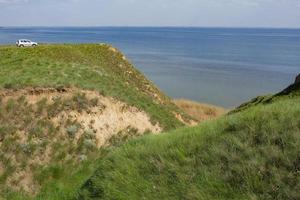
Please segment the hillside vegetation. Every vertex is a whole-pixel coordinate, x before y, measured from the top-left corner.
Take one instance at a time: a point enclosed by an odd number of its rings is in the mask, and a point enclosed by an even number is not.
[[[234,199],[265,200],[300,200],[300,107],[299,84],[294,84],[279,94],[268,97],[268,102],[249,104],[217,120],[205,123],[197,127],[181,129],[157,136],[148,136],[133,140],[124,145],[109,152],[104,158],[99,161],[98,168],[92,177],[85,183],[77,196],[76,200],[109,199],[167,199],[230,200]]]
[[[296,83],[276,95],[258,97],[242,105],[228,114],[194,127],[182,127],[186,125],[195,124],[195,120],[186,114],[130,64],[123,54],[111,46],[102,44],[82,44],[78,45],[45,45],[35,48],[18,48],[11,46],[0,46],[0,199],[17,200],[91,200],[109,199],[126,200],[154,199],[247,200],[300,200],[300,82]],[[194,108],[200,109],[199,103],[187,106],[182,101],[180,106],[191,113]],[[211,115],[212,110],[200,107],[207,115]]]
[[[260,96],[254,98],[250,101],[243,104],[238,107],[230,112],[230,113],[234,113],[242,111],[257,105],[266,105],[275,102],[279,100],[297,98],[299,95],[300,97],[300,81],[298,80],[300,76],[300,74],[299,74],[294,84],[292,84],[288,87],[282,91],[274,95],[270,95]]]
[[[130,64],[123,54],[111,46],[102,44],[83,44],[79,45],[43,45],[36,48],[18,48],[11,46],[0,46],[0,198],[13,199],[46,199],[45,195],[60,194],[53,199],[61,199],[74,196],[73,194],[80,186],[94,171],[95,160],[105,154],[107,146],[118,145],[130,138],[145,134],[156,133],[181,127],[193,120],[173,104],[169,98],[162,93],[158,89]]]
[[[102,44],[81,44],[79,45],[45,45],[35,48],[19,48],[8,46],[4,46],[0,47],[0,87],[8,89],[14,89],[23,88],[27,86],[34,87],[51,87],[55,88],[68,87],[74,87],[78,88],[98,91],[105,96],[113,97],[126,103],[137,107],[148,113],[154,122],[159,122],[161,127],[165,130],[169,130],[184,125],[175,117],[174,112],[181,115],[187,122],[189,118],[178,110],[171,102],[169,98],[162,93],[148,80],[130,64],[124,55],[116,49],[108,45]]]

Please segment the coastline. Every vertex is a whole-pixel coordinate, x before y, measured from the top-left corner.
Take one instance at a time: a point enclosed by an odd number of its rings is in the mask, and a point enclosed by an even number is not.
[[[196,120],[200,123],[206,121],[214,119],[216,119],[221,116],[226,114],[229,110],[222,107],[217,106],[209,104],[206,104],[190,100],[186,99],[172,99],[173,103]]]

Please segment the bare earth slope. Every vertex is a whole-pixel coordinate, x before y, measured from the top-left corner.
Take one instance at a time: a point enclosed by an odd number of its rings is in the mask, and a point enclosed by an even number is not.
[[[161,130],[159,124],[152,124],[148,116],[145,112],[109,97],[105,97],[94,91],[71,89],[37,88],[33,89],[26,88],[18,91],[5,90],[0,93],[2,97],[0,117],[1,129],[0,141],[2,173],[0,175],[7,176],[7,178],[4,182],[5,186],[34,194],[38,192],[39,188],[39,177],[44,169],[57,161],[61,163],[68,162],[78,163],[83,159],[87,159],[91,152],[95,151],[101,147],[108,145],[111,138],[127,134],[140,135],[146,132],[159,133]],[[9,171],[9,167],[14,168]]]

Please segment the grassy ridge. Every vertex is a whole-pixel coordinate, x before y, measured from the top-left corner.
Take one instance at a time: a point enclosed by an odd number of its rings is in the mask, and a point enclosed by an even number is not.
[[[260,104],[266,105],[276,101],[286,99],[291,99],[300,96],[300,83],[294,83],[282,91],[274,95],[259,96],[252,99],[252,100],[241,105],[237,108],[231,111],[230,113],[234,113],[242,111],[253,107],[257,105],[262,105]]]
[[[74,86],[80,88],[100,91],[107,96],[111,96],[146,111],[154,122],[159,122],[164,129],[168,130],[179,127],[183,125],[174,115],[172,112],[181,112],[171,102],[168,97],[163,94],[150,82],[128,62],[122,53],[108,45],[85,44],[79,45],[46,45],[35,48],[18,48],[10,46],[4,46],[0,47],[0,87],[5,88],[22,88],[27,86],[40,87],[63,87]],[[182,114],[186,119],[189,116]]]
[[[295,200],[300,198],[300,153],[299,149],[300,143],[300,104],[298,95],[291,98],[277,99],[268,104],[261,104],[241,112],[226,116],[218,120],[205,123],[198,127],[180,129],[173,132],[158,136],[148,136],[140,139],[134,140],[111,152],[99,163],[98,169],[82,188],[77,199],[84,199],[88,200],[97,199],[199,199],[205,200],[250,199],[282,200],[286,199]]]
[[[61,138],[61,130],[67,128],[71,133],[78,129],[79,125],[73,121],[67,121],[58,126],[49,121],[49,114],[56,114],[62,112],[76,111],[78,107],[85,111],[91,108],[91,102],[75,94],[66,99],[57,98],[54,102],[47,102],[42,99],[34,105],[29,105],[26,95],[16,99],[9,99],[1,98],[3,91],[25,88],[30,92],[32,87],[57,89],[58,91],[68,87],[98,91],[105,96],[114,97],[121,101],[145,111],[150,117],[153,124],[158,123],[165,131],[185,125],[175,117],[174,113],[180,113],[184,119],[191,119],[175,106],[168,97],[162,93],[126,60],[123,54],[109,45],[86,44],[78,45],[43,45],[36,48],[17,48],[13,46],[0,46],[0,171],[0,198],[11,199],[71,199],[78,189],[94,171],[96,167],[95,159],[102,157],[104,151],[94,148],[90,138],[82,138],[78,144],[73,142],[73,137]],[[21,184],[17,181],[10,181],[12,176],[19,176],[15,180],[23,180],[22,175],[14,172],[24,168],[24,177],[33,177],[33,182],[28,185],[33,187],[35,197],[22,192],[17,192],[9,186]],[[55,151],[47,164],[30,163],[37,158],[41,158],[45,155],[46,146],[51,146]],[[22,134],[26,135],[26,140],[22,142]],[[83,158],[82,162],[79,158]]]

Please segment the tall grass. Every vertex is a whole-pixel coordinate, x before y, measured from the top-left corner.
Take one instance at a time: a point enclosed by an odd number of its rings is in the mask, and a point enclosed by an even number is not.
[[[148,136],[134,140],[110,152],[99,164],[98,169],[92,177],[85,183],[77,199],[182,199],[198,199],[209,200],[238,199],[293,200],[300,199],[300,174],[300,109],[299,98],[275,102],[265,106],[261,105],[247,110],[247,111],[227,116],[215,121],[205,123],[198,127],[181,129],[158,136]]]

